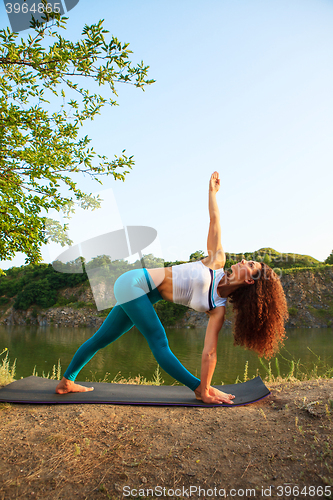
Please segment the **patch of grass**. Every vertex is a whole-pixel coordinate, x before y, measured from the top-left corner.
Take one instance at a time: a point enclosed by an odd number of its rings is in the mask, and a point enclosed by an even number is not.
[[[6,347],[0,354],[0,356],[4,354],[6,351],[6,356],[1,360],[0,369],[0,386],[3,386],[8,384],[14,381],[15,380],[16,358],[14,361],[12,365],[10,367],[10,361],[8,357],[8,350]]]
[[[151,385],[158,386],[163,385],[164,381],[162,378],[159,366],[158,365],[153,375],[152,380],[148,380],[144,377],[140,375],[135,376],[126,378],[121,376],[121,371],[111,380],[108,379],[110,374],[106,373],[103,379],[96,380],[95,375],[91,371],[92,377],[91,379],[86,379],[86,381],[93,382],[112,383],[123,384],[146,385]]]
[[[56,365],[53,365],[52,372],[51,376],[49,371],[47,374],[46,376],[43,370],[42,374],[42,378],[45,378],[53,380],[61,380],[61,368],[60,359],[58,359],[58,363],[56,367]],[[38,376],[38,372],[36,371],[36,367],[35,365],[32,375],[34,376]]]
[[[83,301],[79,301],[72,304],[73,309],[74,308],[77,309],[87,307],[87,303]]]
[[[293,267],[282,269],[282,275],[293,275],[296,273],[303,272],[309,270],[313,272],[324,271],[333,267],[333,265],[327,264],[318,264],[320,265],[316,265],[309,267],[310,266],[302,267]]]
[[[297,307],[293,306],[289,308],[288,307],[288,312],[290,316],[296,316],[298,312],[298,311]]]
[[[249,377],[248,379],[248,364],[249,364],[247,360],[245,364],[244,375],[244,382],[248,381]]]
[[[140,375],[135,376],[126,378],[121,376],[121,372],[119,372],[112,380],[108,380],[110,375],[107,371],[102,380],[101,378],[97,380],[95,374],[91,371],[91,378],[85,380],[88,382],[115,383],[120,384],[149,385],[159,386],[164,384],[160,370],[159,366],[157,366],[152,378],[152,380],[148,380],[144,377]],[[49,379],[54,380],[61,380],[61,370],[60,358],[57,365],[53,365],[52,373],[48,372],[46,375],[43,370],[41,377]],[[32,375],[34,376],[38,376],[35,365]]]
[[[330,304],[327,308],[323,308],[325,307],[319,309],[309,305],[308,308],[309,311],[313,316],[324,319],[325,318],[332,318],[333,316],[333,306],[331,305]]]
[[[68,298],[65,297],[61,295],[60,294],[57,298],[57,302],[55,303],[53,307],[59,307],[73,305],[76,303],[76,297],[73,295],[72,295]]]
[[[13,409],[13,406],[9,403],[0,403],[0,411],[9,411]]]
[[[288,372],[283,376],[281,375],[278,357],[274,358],[266,364],[262,358],[259,358],[260,363],[264,369],[266,373],[265,381],[269,383],[277,381],[279,382],[297,380],[303,381],[308,380],[325,379],[333,377],[333,367],[326,364],[321,360],[320,356],[317,355],[308,347],[311,353],[317,358],[310,369],[306,369],[304,365],[302,364],[300,359],[286,359],[280,352],[279,355],[289,366]],[[275,364],[276,371],[276,375],[273,374],[272,364]]]
[[[97,310],[96,304],[91,302],[87,302],[86,304],[85,302],[86,307],[92,308],[96,310]]]

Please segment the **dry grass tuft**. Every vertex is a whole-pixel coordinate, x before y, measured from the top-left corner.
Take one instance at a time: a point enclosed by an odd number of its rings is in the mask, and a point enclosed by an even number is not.
[[[0,356],[6,352],[6,356],[2,359],[2,361],[0,365],[0,386],[4,386],[14,381],[15,380],[16,358],[14,361],[11,367],[10,365],[10,361],[8,357],[8,350],[6,347],[0,354]]]

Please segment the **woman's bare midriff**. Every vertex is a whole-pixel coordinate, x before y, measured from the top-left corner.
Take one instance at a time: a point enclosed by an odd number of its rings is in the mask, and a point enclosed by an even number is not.
[[[168,301],[173,302],[173,297],[172,274],[172,267],[166,267],[164,268],[159,268],[147,269],[154,283],[163,299]]]
[[[159,268],[147,269],[154,283],[163,299],[168,301],[173,302],[173,294],[172,271],[172,267],[167,267],[163,268]],[[221,267],[220,264],[215,264],[215,262],[211,262],[208,257],[201,261],[205,266],[211,269],[218,269]]]

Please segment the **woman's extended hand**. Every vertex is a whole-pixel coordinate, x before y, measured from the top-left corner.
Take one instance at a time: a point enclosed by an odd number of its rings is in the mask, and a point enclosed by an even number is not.
[[[216,193],[219,191],[220,187],[220,179],[219,174],[216,170],[211,176],[210,181],[210,188],[209,186],[210,191],[212,191]]]

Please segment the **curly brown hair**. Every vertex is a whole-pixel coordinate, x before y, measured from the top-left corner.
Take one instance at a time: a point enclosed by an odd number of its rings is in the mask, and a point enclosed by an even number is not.
[[[258,353],[260,357],[264,356],[269,359],[278,349],[283,343],[283,339],[286,338],[284,324],[289,317],[286,299],[279,277],[269,266],[262,262],[261,269],[252,278],[256,281],[253,285],[241,286],[229,295],[230,303],[233,303],[233,311],[236,313],[233,333],[234,337],[234,345],[241,345]]]

